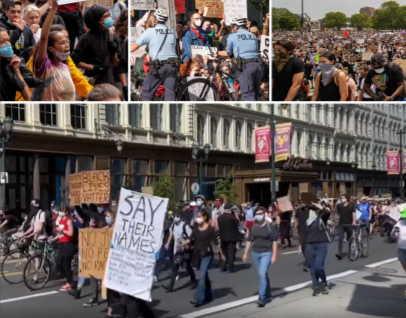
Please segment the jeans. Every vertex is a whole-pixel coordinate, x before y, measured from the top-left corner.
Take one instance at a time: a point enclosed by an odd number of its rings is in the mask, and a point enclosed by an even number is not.
[[[77,248],[75,244],[71,243],[61,243],[60,246],[56,259],[56,261],[57,269],[66,280],[69,285],[72,285],[73,281],[73,275],[71,267],[72,260],[77,250]]]
[[[359,222],[360,225],[366,225],[366,231],[369,236],[370,232],[370,220],[368,219],[360,219]]]
[[[353,233],[353,225],[341,224],[339,224],[337,229],[338,231],[339,242],[338,243],[338,254],[342,255],[343,246],[343,242],[345,234],[346,232],[346,238],[348,243],[349,243]]]
[[[310,273],[312,280],[313,288],[318,288],[320,285],[320,281],[327,286],[327,281],[324,266],[325,268],[325,260],[327,255],[328,249],[328,242],[323,242],[321,243],[308,243],[306,250],[306,256],[310,269]]]
[[[203,257],[200,262],[199,271],[199,280],[197,288],[195,294],[195,298],[196,304],[202,304],[205,302],[210,302],[212,299],[212,292],[211,283],[209,279],[208,270],[213,260],[213,256],[211,255],[209,256]]]
[[[222,240],[221,244],[221,248],[224,255],[226,259],[225,261],[221,260],[221,269],[224,271],[228,270],[230,272],[234,271],[234,265],[236,253],[236,242],[223,242]]]
[[[168,289],[173,289],[173,287],[176,281],[176,278],[178,275],[181,264],[174,262],[172,266],[171,277],[168,287],[170,288]],[[193,269],[191,263],[191,259],[189,259],[183,261],[187,272],[189,275],[191,282],[194,283],[196,282],[196,277]]]
[[[6,230],[3,234],[2,240],[3,238],[3,243],[5,246],[6,248],[7,244],[7,241],[9,237],[10,237],[18,231],[18,229],[16,228],[11,228],[13,229]]]
[[[260,253],[256,252],[252,252],[252,258],[257,268],[259,279],[259,301],[266,301],[270,296],[271,290],[270,286],[270,282],[268,272],[271,264],[272,252],[264,252]]]

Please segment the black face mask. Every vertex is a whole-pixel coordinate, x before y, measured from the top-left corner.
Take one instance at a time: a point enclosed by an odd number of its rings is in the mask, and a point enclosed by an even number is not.
[[[33,3],[37,0],[29,0],[30,3]]]

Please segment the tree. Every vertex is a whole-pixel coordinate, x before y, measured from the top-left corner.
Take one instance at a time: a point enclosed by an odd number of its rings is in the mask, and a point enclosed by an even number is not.
[[[289,11],[288,9],[284,8],[272,8],[272,28],[275,29],[284,29],[291,30],[295,28],[300,28],[300,20],[298,19],[298,15],[295,14]]]
[[[263,17],[264,22],[266,18],[266,14],[269,13],[269,0],[249,0],[249,2],[253,5],[255,9],[262,13]]]
[[[406,24],[406,6],[401,6],[395,1],[388,1],[383,3],[382,3],[381,7],[375,11],[374,16],[372,19],[374,29],[392,30],[401,29],[405,28]]]
[[[372,22],[368,14],[353,14],[350,18],[350,23],[352,27],[357,27],[359,31],[360,30],[367,28],[371,28],[372,26]]]
[[[216,183],[216,188],[214,192],[215,197],[222,197],[226,202],[230,204],[234,204],[237,203],[237,193],[236,188],[232,174],[229,174],[226,178],[217,180]]]
[[[282,16],[279,20],[279,25],[281,29],[284,29],[291,30],[295,28],[299,28],[300,26],[300,24],[295,16]]]
[[[347,18],[345,14],[341,12],[330,12],[326,14],[324,19],[325,25],[325,27],[332,27],[336,28],[340,30],[341,28],[346,26]]]
[[[155,196],[157,196],[169,199],[168,208],[174,208],[176,204],[175,192],[174,190],[176,186],[176,181],[174,177],[170,175],[170,170],[168,169],[158,174],[158,179],[153,185],[153,192]]]

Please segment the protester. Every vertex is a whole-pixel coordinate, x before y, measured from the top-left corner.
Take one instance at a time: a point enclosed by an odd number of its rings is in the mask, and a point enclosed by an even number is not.
[[[3,238],[3,244],[4,248],[7,248],[7,244],[8,240],[11,236],[17,232],[18,228],[18,220],[15,216],[10,214],[6,211],[1,210],[0,213],[0,229],[3,234],[2,240]]]
[[[400,219],[394,227],[392,233],[394,233],[398,230],[398,259],[402,266],[405,272],[406,272],[406,207],[400,214]],[[406,289],[404,295],[406,301]]]
[[[352,202],[349,202],[347,195],[343,194],[341,197],[340,203],[336,209],[339,218],[338,231],[338,252],[336,256],[340,261],[343,257],[343,244],[345,236],[347,241],[349,243],[353,233],[353,227],[357,222],[355,206]],[[350,250],[350,246],[348,246],[348,253]]]
[[[25,7],[24,12],[24,20],[26,24],[31,30],[33,34],[36,43],[37,42],[38,42],[40,38],[41,34],[41,28],[39,24],[41,17],[41,13],[39,9],[35,6],[33,5],[29,5]]]

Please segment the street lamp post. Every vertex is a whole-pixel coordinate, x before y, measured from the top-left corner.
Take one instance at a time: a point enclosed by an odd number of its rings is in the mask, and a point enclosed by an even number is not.
[[[210,151],[210,147],[211,148],[209,144],[205,144],[202,148],[199,145],[195,140],[192,144],[192,157],[194,161],[199,162],[200,167],[199,168],[199,187],[200,185],[199,193],[202,194],[203,182],[203,162],[207,162]]]
[[[399,142],[400,148],[399,146],[399,151],[400,169],[399,173],[400,187],[400,197],[402,198],[404,195],[403,175],[403,152],[403,135],[405,135],[406,134],[406,130],[400,129],[397,133],[400,137]]]
[[[303,34],[304,18],[304,0],[302,0],[301,3],[302,12],[301,15],[301,34]]]
[[[2,156],[2,171],[4,174],[4,178],[2,178],[3,195],[2,198],[2,209],[4,210],[6,207],[6,188],[7,180],[5,176],[6,168],[6,144],[10,141],[12,132],[13,131],[14,121],[12,118],[8,117],[4,118],[6,119],[0,120],[0,140]]]

